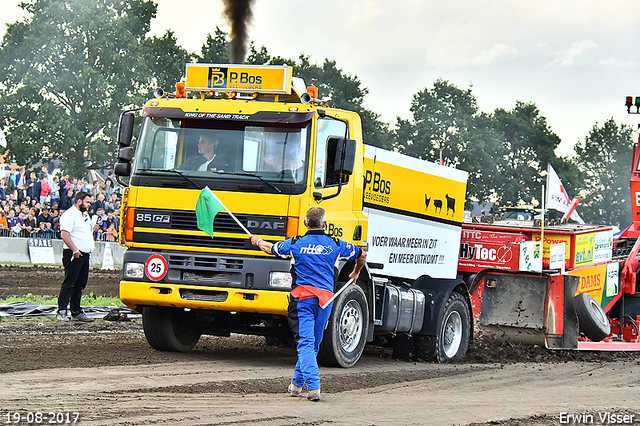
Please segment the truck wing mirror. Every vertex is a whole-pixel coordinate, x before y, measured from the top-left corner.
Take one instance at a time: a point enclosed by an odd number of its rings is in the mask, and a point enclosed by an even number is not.
[[[128,111],[121,114],[119,122],[118,131],[118,139],[117,141],[120,147],[129,147],[131,144],[133,132],[134,122],[134,115],[132,111]]]
[[[134,153],[134,149],[131,147],[121,147],[118,152],[118,160],[114,167],[114,174],[118,177],[130,176],[131,171],[131,161],[133,157]]]
[[[125,162],[129,163],[133,157],[134,151],[135,150],[131,147],[123,147],[119,149],[118,156],[118,162]]]
[[[356,147],[356,141],[352,139],[339,138],[337,142],[336,147],[336,152],[334,166],[334,171],[338,174],[342,168],[342,173],[346,175],[352,175],[354,170]]]
[[[118,177],[125,177],[130,175],[131,169],[131,164],[128,162],[117,162],[114,167],[114,174]]]

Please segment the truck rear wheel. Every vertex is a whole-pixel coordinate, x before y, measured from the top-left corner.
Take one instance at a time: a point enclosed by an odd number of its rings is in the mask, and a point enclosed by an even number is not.
[[[192,314],[181,309],[155,306],[150,306],[143,309],[142,315],[143,327],[146,338],[148,342],[154,349],[162,351],[181,352],[187,352],[193,348],[197,343],[201,335],[201,331],[193,319]]]
[[[445,306],[443,315],[438,325],[438,334],[435,336],[417,336],[416,341],[415,349],[419,357],[429,361],[433,361],[441,363],[447,362],[453,359],[459,359],[463,358],[467,351],[470,337],[470,313],[469,308],[464,298],[461,294],[453,292],[450,296]]]
[[[321,365],[347,368],[353,366],[358,360],[363,352],[366,341],[368,322],[368,309],[365,294],[359,286],[353,284],[334,300],[331,314],[318,355],[318,360]]]
[[[580,330],[584,333],[586,337],[595,342],[598,342],[609,336],[611,332],[610,324],[607,316],[597,301],[589,293],[580,293],[574,298],[576,312],[578,316]]]

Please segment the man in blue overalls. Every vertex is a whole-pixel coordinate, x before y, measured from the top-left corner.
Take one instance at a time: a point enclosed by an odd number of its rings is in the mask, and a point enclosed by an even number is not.
[[[309,231],[303,236],[298,236],[273,244],[253,236],[250,241],[266,253],[285,258],[292,257],[292,267],[293,282],[288,312],[288,321],[297,343],[298,358],[291,384],[288,389],[291,396],[299,396],[304,385],[307,385],[309,401],[318,401],[320,397],[320,376],[316,358],[331,311],[332,303],[322,310],[321,306],[333,296],[334,286],[335,265],[338,260],[356,260],[353,272],[349,276],[355,283],[366,260],[366,252],[356,246],[325,234],[324,230],[327,225],[324,208],[312,207],[307,212],[304,223]]]

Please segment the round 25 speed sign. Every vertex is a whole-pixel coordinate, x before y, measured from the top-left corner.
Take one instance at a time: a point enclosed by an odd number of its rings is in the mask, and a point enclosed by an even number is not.
[[[166,276],[168,269],[168,265],[166,260],[163,256],[159,255],[154,255],[149,257],[145,264],[145,272],[147,276],[150,280],[157,281],[162,280]]]

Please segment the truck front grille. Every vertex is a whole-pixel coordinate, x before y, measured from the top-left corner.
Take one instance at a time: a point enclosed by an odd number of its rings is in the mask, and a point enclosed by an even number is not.
[[[244,230],[225,212],[221,212],[216,215],[213,232],[216,237],[212,238],[207,235],[186,235],[179,231],[199,231],[195,212],[178,210],[137,208],[135,221],[133,242],[158,245],[174,245],[194,247],[227,249],[260,251],[251,244]],[[252,232],[262,235],[271,236],[277,239],[286,237],[287,216],[236,214],[237,219]],[[178,233],[167,233],[166,230],[178,231]],[[226,233],[225,237],[217,236]]]
[[[182,278],[185,283],[206,284],[227,285],[232,282],[232,274],[228,273],[214,272],[202,272],[204,271],[194,272],[184,271]]]
[[[251,244],[248,238],[239,239],[229,238],[212,238],[208,236],[176,235],[170,235],[170,243],[174,245],[191,246],[195,246],[211,248],[245,249],[249,249],[250,250],[254,248]]]
[[[244,265],[244,260],[241,258],[231,258],[196,255],[184,255],[170,254],[168,257],[168,263],[170,268],[177,269],[184,269],[195,268],[199,270],[206,269],[214,270],[217,269],[242,270]]]

